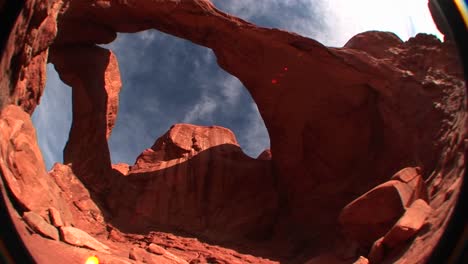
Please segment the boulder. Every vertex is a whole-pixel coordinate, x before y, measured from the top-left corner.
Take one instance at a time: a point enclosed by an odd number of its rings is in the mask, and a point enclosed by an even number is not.
[[[58,231],[55,227],[51,225],[40,216],[37,214],[33,212],[25,212],[23,215],[23,220],[36,232],[42,236],[55,240],[59,240],[59,235]]]
[[[149,253],[144,250],[144,249],[138,247],[134,247],[130,249],[129,254],[129,258],[136,261],[141,262],[146,261],[147,257],[148,259]]]
[[[184,260],[179,258],[172,254],[168,252],[167,252],[163,255],[158,255],[152,254],[145,250],[141,248],[137,247],[133,247],[130,251],[129,254],[129,258],[138,262],[141,262],[151,264],[188,264],[188,262]]]
[[[424,224],[426,219],[432,211],[431,207],[422,199],[418,199],[412,203],[410,207],[406,209],[406,211],[403,215],[393,227],[385,235],[383,240],[383,244],[389,248],[395,248],[402,245],[406,241],[414,237]]]
[[[73,227],[67,226],[69,227],[61,227],[60,229],[61,239],[65,242],[74,246],[90,248],[91,249],[102,252],[107,253],[109,252],[110,248],[93,237],[86,232],[80,229]]]
[[[407,167],[399,171],[392,176],[391,180],[379,185],[371,190],[362,195],[344,207],[339,217],[340,222],[344,232],[351,238],[356,241],[363,247],[369,247],[378,239],[386,234],[403,214],[408,206],[412,205],[415,200],[428,200],[426,185],[420,173],[420,168]]]
[[[361,256],[354,262],[352,263],[355,264],[368,264],[370,263],[368,259],[362,256]]]
[[[51,223],[56,227],[59,227],[64,226],[60,212],[55,208],[54,207],[50,207],[49,210],[49,215]]]
[[[399,171],[392,176],[390,180],[398,180],[408,184],[413,190],[413,197],[409,200],[412,202],[417,199],[422,199],[427,202],[429,198],[428,197],[427,187],[421,174],[421,168],[417,167],[408,167]]]
[[[37,213],[45,219],[49,217],[48,208],[53,207],[59,209],[63,214],[64,219],[70,222],[71,218],[70,210],[67,205],[63,202],[59,187],[47,173],[41,152],[37,143],[36,133],[32,122],[30,116],[19,107],[14,105],[9,105],[1,110],[0,115],[0,170],[8,190],[10,194],[21,209],[27,211],[33,211]]]
[[[375,240],[385,235],[405,211],[405,205],[409,200],[412,194],[411,189],[409,186],[399,181],[391,180],[376,187],[356,199],[345,207],[343,209],[339,217],[339,221],[346,235],[358,242],[363,247],[370,247]]]
[[[147,250],[152,253],[158,255],[165,255],[163,254],[167,253],[165,249],[153,243],[151,243],[148,247],[148,249]]]

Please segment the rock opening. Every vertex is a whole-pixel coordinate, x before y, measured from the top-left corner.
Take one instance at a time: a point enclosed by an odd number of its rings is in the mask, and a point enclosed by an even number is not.
[[[60,259],[60,253],[77,260],[89,258],[90,250],[109,263],[141,261],[151,263],[348,263],[358,261],[405,263],[406,259],[419,264],[424,262],[438,239],[451,208],[455,203],[464,167],[465,117],[465,85],[453,45],[450,41],[441,42],[431,35],[421,34],[404,42],[391,33],[371,31],[355,35],[343,48],[328,48],[313,40],[289,32],[259,27],[218,10],[207,0],[154,2],[136,1],[65,1],[32,1],[19,22],[27,25],[14,33],[0,65],[20,65],[8,79],[13,91],[0,115],[0,168],[7,191],[21,207],[21,217],[15,220],[38,260]],[[220,67],[243,82],[256,103],[271,137],[271,149],[254,159],[243,154],[232,131],[222,127],[179,124],[173,126],[149,148],[142,152],[134,165],[112,164],[107,141],[115,124],[121,82],[117,58],[111,50],[97,45],[111,42],[118,32],[138,32],[147,29],[156,29],[212,49]],[[64,164],[57,164],[47,174],[36,140],[35,132],[29,116],[37,105],[44,85],[45,62],[53,63],[62,80],[72,87],[73,119],[69,139],[64,151]]]

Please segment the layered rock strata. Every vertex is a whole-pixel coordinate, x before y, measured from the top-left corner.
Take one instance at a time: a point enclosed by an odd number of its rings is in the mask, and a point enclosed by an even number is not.
[[[333,263],[373,260],[401,263],[423,263],[440,236],[456,200],[464,167],[466,104],[463,77],[453,44],[422,33],[404,42],[391,33],[370,31],[354,36],[343,48],[328,48],[313,40],[282,30],[262,28],[218,10],[208,0],[164,1],[76,1],[51,1],[29,0],[9,36],[0,64],[1,70],[1,178],[20,213],[36,232],[55,238],[53,228],[64,230],[73,225],[101,239],[106,238],[113,243],[138,242],[145,252],[150,251],[146,236],[130,235],[119,237],[119,232],[144,232],[162,230],[199,236],[208,241],[248,243],[263,241],[270,250],[262,251],[263,255],[286,262]],[[232,132],[220,127],[199,127],[186,124],[176,125],[139,156],[135,164],[111,165],[107,140],[115,123],[121,84],[117,60],[112,51],[96,46],[113,41],[117,32],[137,32],[151,28],[183,38],[213,50],[221,67],[241,80],[256,102],[270,136],[272,148],[257,159],[249,158],[241,151]],[[73,88],[73,123],[64,153],[65,165],[58,165],[47,175],[28,114],[37,106],[45,84],[45,64],[48,59],[54,64],[62,80]],[[380,202],[390,205],[369,234],[358,228],[366,222],[356,217],[379,207]],[[166,249],[173,247],[173,262],[197,259],[194,255],[177,252],[169,241]],[[199,261],[210,261],[209,246],[197,252]],[[58,227],[49,216],[56,209],[64,222]],[[217,258],[230,261],[235,253],[220,250]],[[123,257],[118,245],[109,248],[116,258]],[[403,167],[417,167],[412,171],[390,176]],[[346,237],[358,244],[354,247],[347,247],[341,237]],[[406,243],[404,248],[394,247],[394,241]],[[246,262],[250,258],[239,254],[239,259]],[[178,248],[191,248],[181,242]],[[42,218],[31,217],[29,211]]]

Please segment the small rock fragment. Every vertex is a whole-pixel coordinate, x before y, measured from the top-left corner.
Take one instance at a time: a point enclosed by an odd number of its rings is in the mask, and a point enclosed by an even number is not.
[[[399,171],[392,176],[391,180],[398,180],[407,184],[413,189],[413,194],[411,198],[411,202],[417,199],[422,199],[428,202],[428,194],[426,185],[423,178],[421,174],[421,169],[418,167],[408,167]]]
[[[23,216],[23,218],[30,227],[36,232],[45,237],[50,238],[54,240],[59,240],[59,237],[58,232],[56,228],[45,221],[42,217],[35,213],[30,211],[31,212],[25,212]]]
[[[342,209],[339,219],[340,223],[345,234],[354,241],[358,242],[361,247],[370,247],[374,241],[386,234],[404,212],[405,202],[412,194],[411,188],[405,183],[395,180],[391,180],[376,187],[354,200]]]
[[[391,180],[399,180],[407,183],[411,181],[415,178],[419,176],[420,174],[421,169],[418,167],[406,167],[395,173],[391,178]]]
[[[188,264],[188,262],[167,251],[165,252],[167,253],[162,256],[155,256],[158,257],[164,257],[166,261],[167,260],[171,262],[169,263],[180,264]]]
[[[413,237],[420,229],[424,224],[426,219],[429,215],[432,209],[424,200],[418,199],[408,208],[404,214],[385,236],[383,243],[390,248],[394,248],[403,242]]]
[[[154,254],[160,255],[164,255],[166,252],[167,251],[163,248],[153,243],[151,243],[148,247],[148,251]]]
[[[109,247],[102,243],[97,240],[86,232],[80,229],[73,227],[61,227],[60,230],[61,236],[63,241],[74,246],[85,247],[98,251],[108,253],[109,251]]]
[[[108,239],[113,240],[111,241],[122,242],[126,242],[126,240],[122,235],[121,233],[114,229],[111,229],[109,232]]]
[[[361,256],[352,264],[369,264],[369,260],[366,258],[362,256]]]
[[[145,258],[145,255],[149,254],[143,249],[138,247],[134,247],[130,249],[129,256],[130,259],[142,262]]]
[[[460,188],[462,178],[460,177],[447,189],[444,199],[446,201],[450,199],[455,191]]]
[[[166,251],[167,252],[163,255],[158,255],[152,254],[147,251],[143,249],[138,247],[135,247],[130,250],[129,254],[129,258],[138,262],[141,262],[151,264],[184,264],[188,263],[186,261],[181,259]]]
[[[51,222],[55,227],[59,227],[64,226],[64,224],[61,217],[60,213],[56,208],[52,207],[50,207],[49,210],[49,215]]]

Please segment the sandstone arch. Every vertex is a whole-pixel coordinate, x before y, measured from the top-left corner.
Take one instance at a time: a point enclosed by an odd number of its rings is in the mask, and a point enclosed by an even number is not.
[[[271,237],[289,238],[295,250],[306,244],[308,255],[315,255],[334,246],[339,235],[337,220],[342,208],[362,193],[389,179],[394,172],[405,166],[422,166],[424,177],[436,196],[439,188],[448,188],[453,179],[460,177],[463,166],[459,161],[463,150],[465,109],[462,75],[450,43],[442,43],[430,36],[422,34],[404,42],[385,32],[368,32],[357,35],[342,48],[328,48],[313,40],[280,30],[261,28],[217,10],[208,0],[178,1],[89,1],[55,1],[44,9],[49,15],[37,25],[45,37],[32,45],[33,53],[22,50],[2,59],[2,67],[16,63],[31,66],[21,68],[17,74],[24,77],[9,84],[13,91],[10,103],[18,104],[30,113],[38,102],[43,84],[42,79],[29,78],[36,71],[42,74],[47,56],[56,67],[62,79],[74,88],[74,118],[70,139],[64,154],[72,165],[74,173],[105,203],[103,196],[108,196],[109,215],[130,215],[132,200],[125,208],[109,205],[109,201],[119,204],[125,196],[127,186],[146,186],[144,177],[134,181],[117,175],[110,162],[106,140],[115,121],[119,86],[117,63],[111,52],[96,46],[113,40],[117,32],[135,32],[152,28],[186,39],[213,50],[221,67],[241,80],[256,102],[270,134],[273,159],[265,161],[256,160],[249,169],[266,166],[255,175],[258,186],[248,189],[247,194],[263,193],[268,201],[278,201],[260,209],[268,212],[236,230],[236,236],[244,237],[267,223]],[[218,222],[214,233],[209,223],[197,231],[182,224],[182,230],[213,238],[219,236],[227,225]],[[102,62],[88,72],[68,62],[75,61],[86,64],[89,59]],[[237,150],[230,145],[207,153],[209,158],[226,152],[235,157]],[[139,223],[149,226],[162,223],[145,214],[145,221]],[[430,202],[442,212],[448,211],[434,196]],[[57,36],[46,55],[55,33],[55,22],[58,26]],[[216,185],[208,185],[207,190],[216,194]],[[247,206],[246,212],[253,213],[255,203]],[[165,222],[179,222],[176,215]],[[435,182],[436,175],[441,175],[439,184]],[[202,221],[210,222],[212,214]],[[85,116],[92,112],[100,116]],[[85,93],[94,95],[86,99]],[[93,127],[88,131],[80,127]],[[184,219],[190,223],[196,219]],[[21,34],[33,35],[32,31]]]

